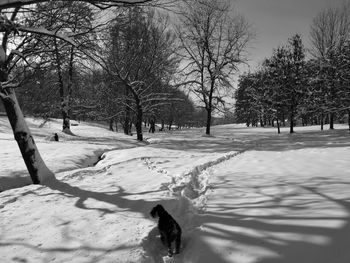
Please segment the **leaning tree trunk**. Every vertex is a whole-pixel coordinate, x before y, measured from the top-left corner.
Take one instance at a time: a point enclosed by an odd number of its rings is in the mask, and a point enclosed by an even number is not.
[[[22,112],[20,108],[13,88],[5,87],[0,85],[0,96],[4,106],[6,112],[13,131],[14,137],[19,147],[24,161],[26,165],[28,171],[33,183],[36,184],[43,183],[54,177],[54,175],[47,167],[41,157],[39,152],[37,148],[33,137],[26,123]],[[5,61],[6,57],[4,50],[2,46],[0,46],[0,82],[5,83],[8,79],[8,73],[7,66]]]
[[[6,97],[2,98],[3,103],[16,140],[29,173],[33,184],[38,184],[43,183],[54,177],[54,175],[47,167],[42,159],[40,154],[37,148],[33,137],[26,123],[22,112],[19,106],[15,93],[13,89],[7,89]]]
[[[278,134],[280,134],[280,125],[279,120],[277,117],[276,119],[278,131]]]

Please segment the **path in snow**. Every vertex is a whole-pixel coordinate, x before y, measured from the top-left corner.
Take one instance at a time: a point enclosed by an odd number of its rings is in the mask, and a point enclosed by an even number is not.
[[[191,262],[186,251],[188,251],[187,246],[193,242],[193,234],[196,228],[200,226],[196,219],[196,215],[205,204],[205,195],[209,185],[209,179],[211,176],[211,169],[212,167],[228,160],[244,152],[240,152],[233,152],[225,154],[220,154],[221,156],[203,163],[194,166],[191,170],[172,176],[171,175],[172,173],[162,167],[159,166],[159,162],[152,160],[154,158],[143,158],[149,169],[154,170],[164,175],[171,176],[171,182],[163,184],[163,187],[169,191],[171,195],[176,197],[177,201],[176,205],[172,207],[172,215],[178,219],[183,231],[182,240],[182,252],[180,255],[176,255],[172,258],[164,257],[164,248],[159,239],[159,234],[156,226],[143,241],[143,247],[145,251],[147,260],[145,262],[159,263],[166,262]]]

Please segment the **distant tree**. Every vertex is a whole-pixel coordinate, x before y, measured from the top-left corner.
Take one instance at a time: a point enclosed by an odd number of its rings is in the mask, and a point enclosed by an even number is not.
[[[187,125],[190,126],[193,121],[193,115],[195,111],[195,107],[193,103],[189,97],[183,91],[179,90],[173,90],[171,97],[172,99],[168,105],[165,105],[166,111],[165,118],[167,118],[168,128],[170,131],[173,124],[177,124],[179,128],[180,127],[183,127]]]
[[[296,34],[291,38],[289,40],[289,68],[288,72],[289,82],[284,91],[286,98],[285,102],[289,110],[290,129],[290,133],[294,132],[293,128],[295,124],[295,116],[297,112],[298,106],[302,100],[304,93],[306,85],[306,73],[305,50],[300,35]]]
[[[177,29],[184,61],[186,63],[185,70],[185,77],[191,89],[200,101],[207,113],[206,130],[206,134],[210,134],[212,115],[214,111],[224,106],[224,98],[227,94],[228,90],[232,89],[231,82],[232,74],[237,70],[237,66],[246,60],[245,53],[248,43],[253,37],[250,26],[244,17],[235,13],[231,8],[230,1],[218,0],[198,0],[196,1],[185,1],[184,7],[181,11],[180,22]]]
[[[349,2],[344,2],[339,8],[328,8],[319,13],[314,19],[311,26],[310,37],[312,45],[312,55],[319,60],[322,68],[323,82],[327,91],[325,95],[327,98],[327,112],[329,112],[329,117],[330,129],[334,129],[334,119],[336,110],[340,105],[338,100],[338,96],[340,89],[339,68],[337,68],[337,61],[339,61],[338,56],[344,48],[344,47],[350,39],[350,6]]]
[[[312,59],[307,62],[306,66],[308,83],[307,82],[305,95],[300,106],[301,110],[304,114],[313,117],[316,121],[316,125],[319,120],[321,126],[321,130],[323,130],[325,116],[328,110],[327,95],[328,91],[327,78],[326,74],[327,70],[324,65],[320,60],[316,59]]]
[[[293,128],[295,124],[296,114],[300,112],[299,107],[303,101],[303,97],[306,90],[307,82],[307,74],[304,50],[300,35],[294,35],[289,41],[288,46],[284,47],[280,47],[275,50],[271,58],[265,60],[260,69],[254,73],[250,73],[242,76],[239,82],[239,87],[235,95],[236,103],[236,115],[238,120],[243,117],[247,119],[247,125],[249,125],[251,116],[254,116],[253,125],[259,120],[261,127],[265,125],[267,121],[273,126],[276,119],[277,123],[278,133],[280,133],[280,119],[284,120],[284,113],[289,113],[290,133],[294,132]]]
[[[238,83],[238,87],[234,94],[235,102],[235,117],[237,122],[245,122],[248,128],[251,125],[256,126],[258,122],[259,118],[259,110],[257,106],[257,97],[252,96],[254,92],[253,90],[255,87],[254,82],[254,78],[253,74],[247,74],[245,75],[241,75]]]
[[[96,41],[93,37],[94,25],[93,27],[94,14],[90,6],[83,2],[72,2],[51,1],[38,4],[27,19],[30,27],[43,27],[54,32],[59,31],[71,35],[75,35],[75,45],[70,44],[65,41],[40,35],[35,36],[38,43],[36,47],[43,55],[39,58],[52,65],[51,70],[55,70],[56,74],[57,87],[59,91],[60,104],[63,122],[62,132],[72,134],[70,125],[73,84],[73,78],[76,73],[78,63],[83,60],[87,60],[85,54],[94,47]]]
[[[294,132],[296,114],[298,113],[298,107],[302,101],[306,85],[306,69],[305,52],[301,38],[297,33],[296,35],[289,39],[289,46],[277,48],[272,57],[268,62],[269,82],[270,91],[269,96],[271,100],[271,107],[276,113],[281,112],[287,112],[289,115],[290,133]]]
[[[338,52],[337,57],[337,71],[338,87],[336,96],[337,98],[338,112],[347,112],[349,129],[350,131],[350,40],[348,40],[342,47]]]
[[[175,71],[178,61],[174,54],[174,36],[169,29],[167,20],[159,17],[157,24],[155,21],[155,13],[151,10],[147,11],[140,8],[135,7],[125,9],[125,13],[116,19],[117,23],[112,28],[110,35],[110,41],[107,45],[105,51],[108,56],[106,60],[107,69],[109,73],[115,80],[116,83],[115,88],[124,88],[124,98],[120,102],[127,108],[126,113],[129,111],[134,112],[137,137],[138,141],[143,141],[142,126],[144,114],[151,113],[153,108],[168,101],[169,93],[166,87]]]
[[[59,117],[59,110],[58,91],[55,79],[56,79],[56,73],[47,66],[43,67],[39,66],[40,67],[31,68],[24,64],[23,67],[18,66],[13,72],[12,74],[20,84],[20,88],[16,92],[17,97],[23,111],[27,115],[32,115],[37,117],[41,117],[45,118],[50,117]]]

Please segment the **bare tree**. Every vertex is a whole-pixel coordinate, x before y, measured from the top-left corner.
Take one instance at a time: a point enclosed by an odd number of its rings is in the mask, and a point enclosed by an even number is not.
[[[42,54],[40,60],[46,60],[47,64],[52,65],[51,70],[55,70],[57,77],[55,78],[59,93],[61,105],[61,111],[63,122],[63,126],[62,131],[69,134],[72,134],[70,127],[72,91],[73,81],[73,75],[79,60],[85,59],[83,53],[93,49],[96,41],[93,37],[95,32],[99,27],[99,25],[93,27],[94,13],[92,9],[88,4],[81,2],[64,2],[57,1],[53,2],[43,3],[38,4],[27,17],[28,24],[32,27],[44,27],[50,31],[63,32],[66,34],[75,35],[74,40],[77,45],[71,45],[65,41],[50,37],[39,35],[34,36],[37,42],[36,49]]]
[[[111,41],[104,53],[108,54],[107,63],[107,71],[116,79],[116,88],[125,88],[125,96],[120,102],[128,109],[134,113],[137,139],[143,141],[142,128],[142,122],[144,114],[152,112],[152,109],[163,103],[167,103],[169,95],[165,88],[172,76],[172,73],[177,66],[177,61],[173,51],[173,43],[174,35],[168,29],[167,20],[159,18],[156,24],[154,11],[145,11],[140,8],[128,8],[126,14],[122,19],[124,22],[118,22],[112,29],[110,37]]]
[[[183,52],[182,53],[185,64],[184,70],[186,79],[185,83],[190,85],[191,89],[201,102],[207,113],[206,134],[210,134],[211,119],[213,111],[218,109],[225,104],[224,98],[232,87],[232,74],[238,69],[238,65],[246,61],[246,56],[245,52],[249,41],[253,38],[251,27],[244,17],[236,13],[230,6],[230,1],[220,0],[197,0],[193,1],[184,1],[184,5],[181,11],[180,21],[177,30]]]

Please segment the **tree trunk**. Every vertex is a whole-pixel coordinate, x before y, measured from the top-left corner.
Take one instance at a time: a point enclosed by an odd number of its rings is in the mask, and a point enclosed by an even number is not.
[[[260,126],[263,127],[264,127],[264,123],[263,118],[260,114]]]
[[[211,109],[212,108],[206,108],[207,112],[207,116],[206,129],[206,134],[209,135],[210,135],[211,121],[212,117],[211,112],[212,114]]]
[[[125,106],[125,113],[123,122],[123,126],[124,134],[126,135],[130,135],[131,131],[130,124],[131,120],[130,122],[130,110],[128,106]]]
[[[324,126],[323,128],[324,124],[324,115],[325,114],[321,113],[321,117],[320,121],[321,125],[321,129],[323,132]]]
[[[149,120],[150,127],[149,130],[150,133],[155,133],[155,118],[154,120],[153,118]]]
[[[348,121],[349,133],[350,131],[350,110],[348,110]]]
[[[142,127],[142,123],[143,113],[139,98],[136,97],[135,99],[136,107],[136,124],[135,122],[137,136],[137,140],[139,141],[143,141]]]
[[[33,184],[38,184],[43,183],[54,177],[54,174],[48,169],[46,165],[42,159],[40,154],[37,148],[33,137],[26,123],[22,112],[19,106],[15,93],[13,89],[7,89],[7,95],[5,98],[1,98],[4,106],[16,140],[29,173]]]
[[[109,129],[110,131],[114,131],[113,125],[114,121],[114,119],[112,118],[110,118],[109,123]]]
[[[68,97],[64,98],[61,105],[62,105],[62,110],[63,126],[62,130],[63,132],[68,134],[72,134],[70,127],[70,121],[69,106]]]
[[[125,110],[123,124],[122,124],[125,136],[126,135],[131,135],[131,128],[130,123],[131,125],[130,109],[127,104],[128,104],[128,99],[130,95],[130,92],[128,87],[124,87],[124,94],[126,99],[125,104]]]
[[[130,122],[129,120],[128,130],[130,135],[132,135],[132,130],[133,118],[131,118]]]
[[[124,134],[127,135],[131,134],[129,132],[129,117],[127,115],[124,117],[123,126]]]
[[[70,122],[71,116],[71,101],[72,93],[73,77],[73,73],[74,53],[74,46],[71,46],[70,52],[69,67],[68,73],[67,90],[67,94],[64,98],[64,104],[62,105],[63,117],[63,132],[67,133],[72,135]]]
[[[334,128],[334,113],[331,112],[329,115],[329,120],[330,128],[329,129],[333,130]]]
[[[66,133],[71,134],[70,127],[69,105],[69,96],[65,96],[64,85],[62,69],[62,65],[60,55],[58,49],[57,39],[55,37],[54,42],[55,48],[55,52],[57,67],[58,81],[60,89],[59,90],[61,101],[61,110],[63,123],[62,127],[62,131]]]
[[[280,124],[278,118],[276,118],[277,126],[278,130],[278,134],[280,134]]]
[[[290,133],[294,133],[294,111],[292,107],[290,115]]]

